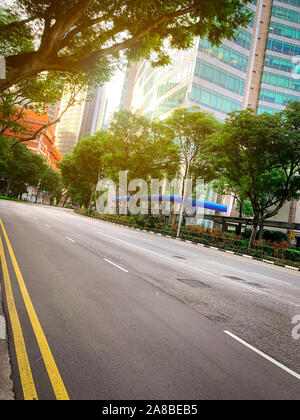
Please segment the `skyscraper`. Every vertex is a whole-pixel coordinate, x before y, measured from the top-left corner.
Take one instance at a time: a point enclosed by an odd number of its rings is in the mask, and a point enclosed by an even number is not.
[[[82,138],[93,134],[103,126],[105,118],[106,106],[106,100],[105,87],[100,86],[82,92],[78,95],[77,102],[74,106],[70,107],[62,117],[60,123],[58,123],[56,133],[57,139],[56,144],[62,154],[70,153],[77,142]],[[61,110],[65,109],[69,101],[69,94],[64,94],[60,106]]]
[[[172,64],[162,68],[154,68],[147,62],[134,63],[128,72],[124,88],[123,97],[132,98],[127,108],[142,113],[150,118],[165,118],[176,108],[197,105],[203,109],[214,114],[218,120],[224,121],[229,112],[249,107],[260,113],[275,113],[285,108],[289,101],[300,101],[300,74],[298,74],[300,61],[300,0],[257,0],[247,5],[254,14],[248,28],[242,28],[236,33],[235,40],[225,40],[220,47],[214,47],[205,39],[195,39],[194,47],[186,51],[171,51]],[[288,203],[276,218],[280,220],[286,220],[292,222],[300,218],[300,203]],[[229,204],[229,214],[233,208]]]
[[[131,106],[131,110],[138,110],[151,118],[162,118],[175,108],[197,105],[206,110],[214,113],[217,119],[224,121],[228,113],[234,111],[250,107],[260,112],[268,112],[273,113],[282,110],[290,100],[300,100],[300,81],[293,69],[293,64],[300,55],[300,0],[258,0],[248,6],[253,13],[252,21],[247,28],[239,30],[236,34],[236,39],[231,41],[225,40],[219,48],[213,46],[205,39],[196,39],[194,48],[186,51],[172,51],[172,65],[162,68],[154,68],[148,63],[144,61],[133,65],[131,71],[135,76]],[[128,83],[129,89],[132,89],[132,83]]]

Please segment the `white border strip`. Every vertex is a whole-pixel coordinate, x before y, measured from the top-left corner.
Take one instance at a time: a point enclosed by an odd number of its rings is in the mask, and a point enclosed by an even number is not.
[[[127,273],[129,273],[129,271],[123,268],[107,259],[105,259],[103,260],[110,264],[114,266]]]
[[[74,243],[77,242],[71,238],[67,236],[65,236],[65,238]]]
[[[267,360],[294,377],[299,380],[300,380],[300,375],[286,367],[272,358],[268,356],[264,353],[257,349],[241,339],[230,332],[228,331],[224,331],[224,333],[228,335],[234,339],[250,349]]]

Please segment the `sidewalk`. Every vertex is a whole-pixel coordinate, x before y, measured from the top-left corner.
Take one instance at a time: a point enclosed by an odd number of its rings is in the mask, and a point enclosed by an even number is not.
[[[0,286],[0,400],[14,400],[14,395],[12,390],[13,388],[13,383],[10,378],[11,374],[11,368],[9,355],[8,350],[8,343],[6,329],[6,323],[3,308],[2,297],[1,284]]]

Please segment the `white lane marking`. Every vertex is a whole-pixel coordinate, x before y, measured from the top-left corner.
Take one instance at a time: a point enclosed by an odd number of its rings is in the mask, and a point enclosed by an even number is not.
[[[274,359],[257,349],[235,335],[228,331],[224,331],[224,333],[228,335],[234,339],[250,349],[256,353],[272,363],[281,369],[285,371],[296,378],[296,379],[300,380],[300,375],[288,368],[283,365]]]
[[[6,338],[6,323],[5,319],[3,315],[0,315],[0,338],[1,340],[5,340]]]
[[[297,304],[293,302],[283,299],[271,294],[258,289],[254,287],[242,284],[230,279],[226,278],[225,282],[229,282],[243,288],[247,289],[256,293],[266,295],[280,301],[284,303],[287,303],[294,306],[299,307],[300,307],[300,304]]]
[[[105,259],[103,260],[110,264],[114,266],[127,273],[129,272],[129,271],[123,268],[107,259]]]
[[[65,236],[65,238],[74,243],[77,242],[71,238],[67,236]]]
[[[48,228],[49,228],[51,227],[47,224],[43,224]]]
[[[276,296],[255,288],[241,284],[235,281],[226,278],[226,281],[223,277],[216,273],[211,273],[196,267],[184,263],[176,260],[176,263],[185,267],[191,269],[198,271],[207,276],[211,276],[215,280],[216,277],[225,282],[229,282],[237,286],[247,289],[253,292],[271,297],[284,303],[298,307],[300,307],[300,305],[278,297]],[[175,262],[171,257],[165,256],[158,253],[136,245],[132,244],[131,243],[112,236],[99,231],[98,233],[109,238],[120,242],[125,243],[130,246],[147,252],[153,254],[162,258],[171,260],[174,265]]]

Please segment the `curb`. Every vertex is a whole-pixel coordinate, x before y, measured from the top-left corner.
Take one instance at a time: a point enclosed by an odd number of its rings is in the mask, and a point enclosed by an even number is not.
[[[300,268],[294,267],[287,265],[282,264],[271,261],[258,257],[252,256],[245,254],[237,252],[227,250],[204,244],[181,238],[177,238],[169,235],[155,232],[148,230],[143,229],[120,224],[101,219],[96,219],[98,218],[90,217],[97,220],[114,225],[118,226],[122,226],[126,228],[142,232],[150,233],[151,234],[164,237],[169,238],[190,244],[212,249],[216,250],[233,255],[237,255],[238,256],[263,262],[270,265],[274,265],[283,268],[289,269],[295,271],[300,271]],[[75,213],[80,215],[80,213]]]
[[[1,285],[0,281],[0,400],[14,400],[13,383],[11,377],[11,364],[8,346],[7,325],[4,313],[3,307]]]

